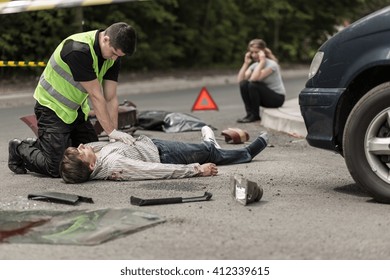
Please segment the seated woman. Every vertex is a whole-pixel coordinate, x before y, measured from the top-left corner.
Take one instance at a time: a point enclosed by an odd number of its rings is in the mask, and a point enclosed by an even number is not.
[[[249,146],[233,150],[221,149],[215,139],[214,132],[206,125],[202,130],[203,143],[196,144],[155,139],[151,139],[143,135],[137,138],[133,144],[126,144],[122,142],[95,142],[80,145],[76,148],[72,147],[67,148],[60,164],[60,175],[66,183],[81,183],[90,180],[137,180],[182,178],[198,176],[216,176],[218,172],[216,165],[236,164],[249,162],[267,146],[268,136],[266,132],[261,133]]]
[[[276,57],[272,54],[271,50],[266,47],[266,43],[260,39],[255,39],[249,42],[247,51],[244,58],[244,62],[237,76],[240,88],[241,95],[246,111],[246,116],[236,121],[240,123],[247,123],[261,120],[259,107],[273,108],[277,108],[282,106],[284,102],[286,91],[282,79],[279,66]]]

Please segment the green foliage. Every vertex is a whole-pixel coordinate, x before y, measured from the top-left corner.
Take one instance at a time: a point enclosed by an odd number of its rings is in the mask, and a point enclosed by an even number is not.
[[[335,27],[345,20],[354,21],[365,15],[388,5],[388,0],[342,0],[330,2],[326,0],[312,1],[308,0],[172,0],[155,0],[96,6],[71,8],[1,15],[0,36],[0,60],[47,61],[57,45],[66,37],[74,33],[95,29],[102,29],[115,22],[124,21],[134,26],[138,34],[138,42],[137,51],[134,56],[125,58],[122,68],[135,71],[164,70],[186,68],[228,68],[237,67],[242,61],[248,42],[254,38],[263,38],[282,63],[308,63],[319,46],[330,36],[336,32]],[[43,71],[36,68],[30,71],[36,72]],[[20,71],[13,68],[5,71]]]

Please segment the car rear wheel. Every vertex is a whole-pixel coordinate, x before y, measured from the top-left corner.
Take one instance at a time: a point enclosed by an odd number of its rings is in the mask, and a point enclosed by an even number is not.
[[[346,123],[343,138],[343,148],[345,161],[350,173],[356,182],[366,190],[376,201],[384,203],[390,203],[390,83],[384,83],[370,90],[354,107]]]

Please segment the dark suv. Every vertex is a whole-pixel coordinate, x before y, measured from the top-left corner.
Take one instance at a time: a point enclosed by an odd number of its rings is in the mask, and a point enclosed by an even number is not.
[[[321,46],[313,59],[310,69],[308,81],[299,96],[300,109],[308,131],[307,140],[311,146],[335,151],[344,156],[348,169],[355,181],[370,193],[375,200],[385,203],[390,203],[390,6],[365,17],[353,23],[332,37]]]

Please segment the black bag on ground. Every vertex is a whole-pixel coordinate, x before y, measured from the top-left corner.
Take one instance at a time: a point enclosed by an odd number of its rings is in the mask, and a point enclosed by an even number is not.
[[[143,111],[138,114],[138,126],[140,129],[151,130],[163,131],[164,120],[165,116],[169,114],[171,112],[161,111]]]
[[[202,127],[207,124],[196,117],[189,114],[177,112],[155,111],[141,111],[138,116],[138,124],[140,129],[151,130],[163,131],[169,133],[181,132],[190,131],[200,131]]]

